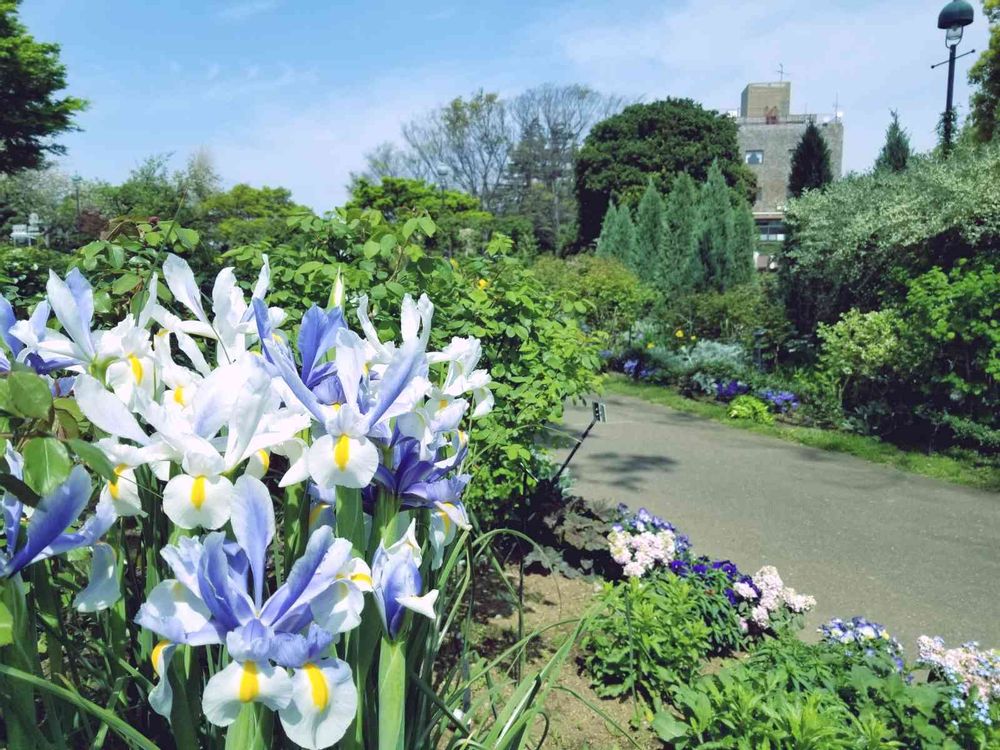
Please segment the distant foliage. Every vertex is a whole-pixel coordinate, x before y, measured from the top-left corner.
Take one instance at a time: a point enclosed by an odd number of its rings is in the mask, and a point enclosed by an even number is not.
[[[984,50],[969,71],[969,82],[975,87],[971,96],[970,117],[977,140],[984,143],[993,141],[996,137],[1000,118],[1000,0],[983,0],[983,12],[990,25],[990,35],[988,48]]]
[[[639,272],[641,259],[636,229],[629,208],[624,205],[619,207],[612,203],[602,224],[601,233],[597,243],[596,253],[599,257],[614,259],[621,263],[632,272]]]
[[[900,172],[906,169],[911,153],[909,136],[899,123],[898,111],[892,110],[891,115],[891,120],[887,129],[885,142],[875,163],[875,170],[886,170],[894,172]]]

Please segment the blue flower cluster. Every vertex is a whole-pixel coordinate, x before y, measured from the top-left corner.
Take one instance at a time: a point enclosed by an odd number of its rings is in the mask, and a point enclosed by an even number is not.
[[[779,413],[786,414],[799,408],[799,401],[796,395],[789,391],[776,391],[769,388],[760,392],[759,397],[769,404],[773,410]]]
[[[824,643],[849,647],[844,650],[847,656],[854,655],[854,649],[858,649],[858,653],[872,658],[879,654],[884,654],[892,658],[900,675],[906,671],[902,647],[896,639],[892,637],[884,626],[861,616],[856,616],[846,621],[836,617],[818,628]]]
[[[728,381],[717,381],[715,385],[716,391],[716,398],[721,401],[730,401],[737,397],[749,393],[750,386],[737,380],[730,380]]]
[[[675,554],[679,557],[683,556],[692,548],[688,535],[679,533],[673,524],[651,513],[644,507],[633,513],[625,503],[619,503],[616,508],[617,514],[617,521],[612,525],[613,531],[626,531],[640,533],[647,531],[671,531],[675,537]]]
[[[643,365],[638,358],[630,358],[624,362],[622,369],[625,374],[635,379],[642,380],[650,378],[655,372],[655,368]]]
[[[711,571],[723,571],[732,585],[740,581],[750,586],[759,598],[761,591],[754,583],[751,576],[741,573],[735,563],[728,560],[717,560],[713,561],[707,557],[700,557],[693,560],[678,559],[671,562],[669,566],[670,570],[678,576],[684,578],[691,576],[705,577]],[[741,599],[731,586],[725,589],[723,593],[734,607],[740,603]]]

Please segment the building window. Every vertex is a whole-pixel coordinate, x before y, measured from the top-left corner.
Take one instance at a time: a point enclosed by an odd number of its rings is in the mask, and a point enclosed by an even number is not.
[[[763,164],[764,154],[763,150],[748,150],[745,154],[745,163],[748,165],[759,165]]]
[[[757,226],[759,233],[759,239],[763,242],[780,242],[785,240],[785,227],[783,222],[779,219],[764,219],[757,221]]]

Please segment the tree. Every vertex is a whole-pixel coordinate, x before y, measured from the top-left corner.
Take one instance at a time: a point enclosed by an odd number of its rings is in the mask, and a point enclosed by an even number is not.
[[[240,183],[228,191],[209,194],[198,206],[198,216],[193,224],[202,234],[202,242],[220,249],[266,241],[276,244],[286,240],[293,234],[286,221],[291,216],[311,213],[309,209],[293,202],[290,191],[284,188],[263,186],[259,188]]]
[[[734,230],[734,239],[732,255],[732,269],[731,280],[734,285],[744,284],[755,280],[756,269],[755,256],[759,235],[751,208],[748,202],[739,197],[733,216]]]
[[[638,252],[635,226],[632,220],[630,211],[627,206],[616,207],[613,202],[609,207],[603,222],[600,238],[597,243],[597,254],[602,257],[614,258],[634,272],[638,272],[637,264]]]
[[[886,140],[875,163],[875,170],[898,172],[905,170],[911,151],[909,136],[900,124],[897,110],[891,110],[892,118],[886,132]]]
[[[984,0],[983,5],[984,14],[990,25],[990,38],[988,47],[980,56],[970,69],[968,76],[970,82],[976,87],[971,97],[970,112],[974,133],[980,142],[989,142],[996,136],[1000,119],[1000,0]]]
[[[727,183],[749,196],[753,192],[754,178],[738,154],[736,122],[731,118],[706,109],[689,99],[668,99],[648,104],[635,104],[594,126],[585,140],[577,159],[576,170],[576,191],[578,202],[579,228],[578,243],[586,246],[597,236],[602,218],[612,198],[620,203],[636,203],[651,177],[660,192],[666,192],[677,173],[686,172],[698,181],[704,180],[712,163],[717,160]]]
[[[665,209],[663,197],[650,180],[637,208],[636,215],[637,262],[640,268],[652,275],[656,275],[664,261],[665,219],[664,214]]]
[[[830,151],[822,135],[814,122],[810,121],[793,154],[789,182],[789,192],[797,198],[805,191],[811,189],[820,189],[832,181],[833,177],[830,159]]]
[[[735,262],[733,254],[735,232],[731,194],[718,163],[713,163],[708,173],[708,177],[701,189],[699,204],[699,250],[705,274],[700,287],[714,291],[724,291],[733,284]]]
[[[64,153],[66,148],[50,140],[55,136],[75,129],[74,116],[85,108],[86,101],[73,97],[57,97],[56,93],[66,88],[66,70],[59,60],[59,45],[37,42],[18,19],[19,0],[4,0],[0,5],[0,174],[9,174],[25,169],[36,169],[43,165],[46,155]]]
[[[664,259],[656,285],[669,297],[694,291],[702,283],[705,273],[699,250],[699,195],[697,185],[687,173],[680,173],[676,178],[666,200],[665,213]]]

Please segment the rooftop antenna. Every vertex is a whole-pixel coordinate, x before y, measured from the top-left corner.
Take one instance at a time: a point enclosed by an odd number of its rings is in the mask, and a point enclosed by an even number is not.
[[[783,82],[783,78],[785,74],[785,70],[783,64],[784,63],[779,63],[777,70],[775,71],[779,73],[779,82]]]

